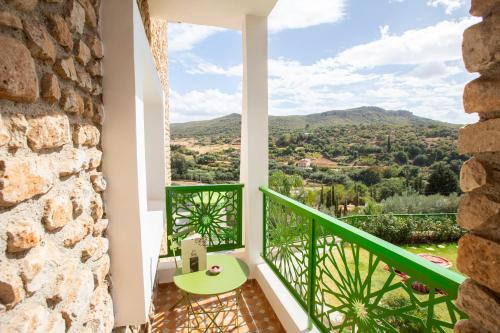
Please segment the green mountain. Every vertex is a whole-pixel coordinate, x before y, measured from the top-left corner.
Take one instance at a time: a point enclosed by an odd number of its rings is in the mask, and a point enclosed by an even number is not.
[[[305,129],[306,128],[311,129],[323,127],[327,127],[351,125],[376,125],[415,126],[435,126],[458,127],[457,125],[441,122],[422,117],[416,116],[409,111],[401,110],[393,111],[371,106],[342,110],[334,110],[325,112],[306,115],[276,116],[269,116],[270,129],[271,133],[287,130]],[[171,124],[171,134],[175,137],[192,137],[222,135],[240,135],[241,115],[234,113],[228,115],[210,120]]]

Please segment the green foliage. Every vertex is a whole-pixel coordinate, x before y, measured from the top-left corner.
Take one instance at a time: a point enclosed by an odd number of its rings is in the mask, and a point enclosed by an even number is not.
[[[440,162],[433,165],[431,169],[431,173],[428,180],[428,184],[426,188],[426,193],[431,194],[440,193],[446,195],[459,192],[458,183],[457,177],[451,168],[444,162]]]
[[[405,316],[396,315],[389,318],[389,323],[393,326],[397,328],[400,333],[425,333],[426,331],[425,327],[421,324],[414,320],[412,320]],[[382,303],[386,305],[387,307],[395,310],[411,306],[412,304],[410,300],[403,295],[388,295],[383,298]],[[424,322],[427,318],[427,312],[425,308],[418,308],[418,309],[405,313],[410,316],[416,317],[420,319]]]
[[[384,211],[386,213],[412,214],[425,213],[456,213],[458,208],[459,199],[458,195],[454,194],[447,196],[441,195],[439,194],[427,196],[414,193],[405,193],[401,195],[396,195],[388,198],[383,201]]]
[[[269,178],[269,187],[274,190],[282,194],[287,196],[292,197],[292,189],[299,189],[303,190],[304,185],[303,180],[300,176],[295,175],[291,176],[286,175],[283,171],[276,171],[271,174]]]

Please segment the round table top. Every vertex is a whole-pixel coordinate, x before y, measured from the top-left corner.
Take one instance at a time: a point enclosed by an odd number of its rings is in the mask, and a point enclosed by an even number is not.
[[[190,294],[203,295],[217,295],[229,292],[242,286],[247,281],[249,274],[249,269],[246,263],[239,259],[228,255],[207,255],[207,266],[208,268],[214,265],[220,265],[222,272],[216,275],[210,275],[206,270],[186,274],[182,274],[182,270],[180,267],[175,273],[174,282],[178,288]]]

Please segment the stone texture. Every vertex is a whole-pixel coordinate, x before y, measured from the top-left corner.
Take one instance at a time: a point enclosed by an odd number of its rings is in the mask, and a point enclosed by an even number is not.
[[[0,206],[6,207],[15,205],[21,202],[47,192],[53,186],[54,178],[51,172],[52,168],[42,159],[4,158],[0,160]]]
[[[104,254],[108,253],[109,246],[109,242],[107,238],[101,237],[88,237],[86,243],[82,246],[81,255],[82,261],[86,261],[92,258],[92,261],[96,261],[102,258]],[[108,265],[108,271],[109,269],[109,263]]]
[[[62,161],[59,161],[58,166],[58,172],[60,176],[67,176],[75,174],[84,170],[88,170],[97,168],[101,165],[102,152],[94,148],[87,150],[73,148],[69,150],[64,152],[63,155]]]
[[[21,29],[23,28],[22,23],[22,21],[15,15],[6,11],[0,11],[0,26],[3,26],[17,29]]]
[[[459,287],[459,294],[456,303],[457,306],[468,314],[470,318],[477,322],[486,329],[492,331],[497,331],[500,327],[500,298],[489,290],[470,279],[468,279]]]
[[[82,146],[87,146],[92,147],[98,145],[100,141],[100,133],[97,127],[90,125],[76,125],[73,132],[73,140],[75,145]]]
[[[79,86],[85,91],[89,93],[93,92],[93,85],[91,77],[85,70],[79,68],[77,71],[78,81]]]
[[[468,83],[465,88],[463,98],[465,112],[470,113],[475,113],[473,112],[482,113],[500,111],[500,80],[481,77]]]
[[[89,201],[90,201],[89,196],[88,183],[81,179],[78,179],[75,183],[72,191],[70,195],[71,200],[73,205],[73,212],[76,217],[82,214]]]
[[[469,72],[484,72],[493,69],[500,61],[500,52],[498,51],[500,46],[500,12],[496,12],[482,21],[466,29],[464,33],[462,47],[463,59],[466,67]]]
[[[101,172],[90,176],[91,181],[93,185],[94,190],[97,192],[101,192],[105,191],[106,187],[107,187],[107,183],[104,178]]]
[[[67,116],[60,114],[53,114],[28,120],[29,126],[27,136],[29,147],[35,151],[39,151],[43,149],[51,149],[61,147],[61,146],[70,142],[70,135],[69,122]]]
[[[98,221],[98,220],[102,219],[104,212],[104,208],[102,199],[100,195],[99,194],[95,194],[91,200],[90,202],[91,214],[94,221]]]
[[[93,61],[89,63],[87,67],[87,70],[90,75],[94,77],[102,77],[103,75],[102,61]]]
[[[82,97],[76,92],[72,89],[65,89],[63,92],[61,102],[61,106],[64,111],[69,113],[76,114],[82,114],[84,111],[84,101]]]
[[[45,74],[42,80],[42,97],[47,101],[51,103],[54,103],[59,101],[61,97],[61,92],[59,84],[59,81],[56,75],[52,73],[49,73]]]
[[[69,57],[64,59],[59,59],[56,63],[54,67],[55,72],[60,76],[65,79],[70,80],[76,82],[78,81],[78,78],[73,58]]]
[[[80,4],[83,6],[85,13],[85,21],[88,26],[94,29],[97,27],[97,18],[95,10],[93,6],[90,2],[89,0],[79,0]]]
[[[0,321],[0,332],[27,333],[65,333],[65,323],[61,316],[57,313],[52,312],[42,305],[34,303],[28,303],[18,307],[14,310],[6,314],[4,320]]]
[[[500,275],[497,273],[500,272],[500,245],[494,242],[472,234],[467,234],[460,239],[459,244],[457,260],[457,264],[458,270],[481,284],[491,289],[496,292],[500,292]]]
[[[17,9],[23,11],[33,11],[36,7],[38,3],[38,0],[7,0],[8,3],[13,6]]]
[[[87,45],[81,40],[80,40],[77,45],[76,56],[77,61],[84,66],[90,61],[91,57],[91,52]]]
[[[104,108],[101,102],[94,105],[94,115],[92,119],[96,124],[103,125],[104,121]]]
[[[499,118],[468,125],[460,129],[459,134],[458,146],[459,152],[463,154],[470,153],[492,152],[496,152],[500,151],[500,118]]]
[[[498,0],[472,0],[471,3],[470,15],[481,17],[484,17],[490,14],[495,7],[500,6],[500,1]]]
[[[84,30],[85,20],[85,11],[78,1],[74,0],[72,0],[71,5],[70,17],[71,31],[76,32],[79,34],[82,34]]]
[[[0,98],[21,102],[32,102],[36,100],[39,94],[38,85],[38,80],[35,68],[35,64],[28,49],[22,44],[16,40],[10,37],[0,36],[0,45],[3,45],[0,49]]]
[[[59,249],[50,241],[46,241],[44,245],[36,247],[32,250],[21,260],[20,265],[21,273],[20,275],[24,283],[25,289],[28,294],[31,295],[46,286],[50,285],[52,275],[55,270],[62,261],[63,256]]]
[[[10,134],[8,130],[8,128],[4,123],[2,115],[0,113],[0,147],[5,145],[9,143],[10,139]]]
[[[95,263],[92,270],[94,279],[95,286],[101,286],[105,284],[105,280],[109,272],[110,268],[110,258],[108,254],[104,255],[104,250],[107,250],[108,244],[107,239],[101,237],[102,241],[102,247],[100,251],[101,257],[95,260]]]
[[[13,307],[21,301],[23,297],[23,286],[22,281],[13,267],[9,265],[3,264],[0,273],[0,303],[4,305],[9,309]],[[4,321],[0,320],[0,323]]]
[[[461,320],[456,324],[454,329],[454,333],[480,333],[478,332],[485,333],[491,333],[483,328],[471,320],[470,319],[468,320]]]
[[[459,225],[468,230],[488,233],[492,237],[496,236],[500,238],[500,212],[500,203],[494,201],[484,194],[470,193],[462,196],[460,202],[457,221]]]
[[[103,58],[103,53],[102,42],[97,36],[93,36],[89,41],[89,43],[88,44],[91,50],[93,57],[99,59]]]
[[[9,142],[9,148],[14,149],[25,147],[27,142],[26,138],[26,134],[28,127],[28,122],[23,114],[17,114],[10,117],[10,124],[9,128],[10,130],[11,138]]]
[[[91,97],[87,96],[85,97],[84,98],[84,111],[83,116],[88,119],[92,119],[94,115],[94,103]]]
[[[45,207],[43,220],[46,230],[52,231],[63,227],[72,221],[73,217],[73,206],[70,198],[63,196],[58,196],[47,200]]]
[[[24,30],[28,38],[29,42],[28,44],[34,57],[53,63],[56,57],[56,50],[54,44],[51,39],[45,27],[38,23],[33,20],[24,20],[23,23]]]
[[[65,50],[69,51],[73,50],[73,45],[74,47],[73,41],[72,34],[66,22],[62,16],[54,14],[48,16],[52,35]]]
[[[41,239],[41,233],[38,225],[35,221],[28,219],[19,219],[10,222],[7,228],[7,251],[11,253],[22,252],[30,249],[36,246],[40,243]]]
[[[107,229],[109,224],[109,220],[107,219],[100,219],[94,224],[93,229],[93,236],[95,237],[102,236],[103,234]]]
[[[107,286],[103,284],[95,289],[91,299],[91,310],[88,315],[87,320],[86,327],[90,328],[94,332],[110,332],[113,328],[114,324],[113,307],[112,300],[109,294]]]
[[[88,215],[83,213],[77,218],[69,224],[65,226],[64,231],[63,229],[64,235],[64,239],[63,243],[65,247],[69,248],[74,247],[76,243],[80,242],[83,238],[89,234],[93,227],[93,221],[92,217]]]

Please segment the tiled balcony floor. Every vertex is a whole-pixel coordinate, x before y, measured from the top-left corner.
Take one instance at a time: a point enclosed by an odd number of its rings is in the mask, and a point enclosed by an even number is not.
[[[265,297],[258,283],[254,280],[250,280],[243,286],[242,295],[240,299],[240,311],[238,311],[238,327],[236,327],[236,310],[234,293],[225,294],[219,297],[226,306],[223,312],[217,316],[217,323],[225,325],[224,332],[241,333],[283,333],[285,332],[275,313]],[[188,332],[188,322],[186,305],[179,305],[171,311],[169,311],[172,305],[182,298],[180,290],[172,283],[159,285],[158,292],[155,301],[155,313],[152,332],[159,333]],[[205,315],[197,315],[196,317],[199,323],[198,327],[192,315],[190,319],[192,332],[204,332],[208,321]],[[206,310],[217,306],[218,302],[217,297],[201,298],[200,303]],[[220,332],[212,326],[207,332]],[[195,311],[199,309],[195,306]]]

